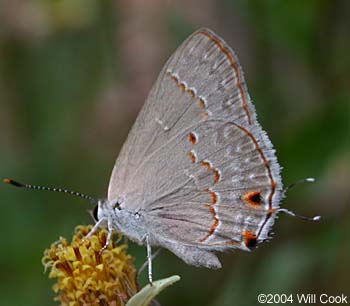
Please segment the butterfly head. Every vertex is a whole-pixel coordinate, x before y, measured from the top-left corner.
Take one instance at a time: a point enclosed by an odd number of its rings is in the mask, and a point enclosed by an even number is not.
[[[92,212],[93,217],[96,222],[101,220],[103,219],[107,219],[113,215],[116,215],[122,211],[121,205],[119,200],[111,200],[113,201],[106,199],[99,199],[96,204]]]

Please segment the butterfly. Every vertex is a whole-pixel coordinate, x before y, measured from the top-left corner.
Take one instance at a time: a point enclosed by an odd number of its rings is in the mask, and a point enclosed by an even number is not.
[[[221,263],[215,253],[232,249],[251,250],[268,238],[277,213],[281,211],[291,214],[295,214],[279,207],[285,192],[281,179],[281,170],[271,142],[257,120],[256,112],[249,95],[241,66],[236,55],[226,42],[211,30],[200,29],[188,37],[169,59],[162,70],[137,118],[117,159],[110,179],[107,199],[98,200],[94,214],[97,221],[88,236],[103,226],[108,229],[107,244],[115,230],[120,232],[132,240],[147,247],[149,280],[152,284],[152,246],[159,246],[169,250],[188,264],[210,268],[221,268]],[[90,197],[69,190],[26,185],[5,178],[5,182],[21,187],[67,192],[95,201]],[[319,216],[311,219],[318,220]]]
[[[149,262],[151,266],[151,245],[161,246],[168,249],[188,264],[210,268],[220,268],[221,264],[214,252],[232,249],[252,250],[258,243],[267,240],[283,195],[283,189],[279,165],[271,142],[257,121],[255,109],[249,96],[241,67],[235,54],[223,39],[208,29],[200,29],[194,33],[177,49],[164,66],[131,130],[115,164],[109,183],[107,200],[98,202],[96,227],[105,223],[110,231],[117,230],[138,243],[147,245]]]

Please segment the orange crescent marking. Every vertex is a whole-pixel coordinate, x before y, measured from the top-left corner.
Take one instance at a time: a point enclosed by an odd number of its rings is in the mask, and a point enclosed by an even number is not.
[[[192,132],[191,131],[188,135],[188,139],[191,144],[194,145],[197,143],[197,139],[196,135]]]
[[[174,75],[170,74],[172,73],[168,71],[168,72],[165,73],[165,75],[169,76],[175,83],[178,88],[180,88],[181,91],[186,93],[192,97],[190,98],[195,98],[196,96],[194,90],[190,88],[186,88],[185,84],[184,83],[180,83],[179,79]]]
[[[201,109],[205,108],[205,103],[202,98],[199,98],[198,103],[200,108],[203,108]]]
[[[186,93],[188,94],[193,98],[195,98],[195,94],[193,90],[191,89],[186,89]]]
[[[214,220],[210,227],[209,231],[208,232],[203,238],[199,239],[199,243],[200,241],[201,243],[205,241],[213,234],[219,223],[219,220],[216,214],[214,206],[217,202],[217,197],[216,193],[211,191],[208,188],[203,190],[206,192],[208,192],[211,198],[212,202],[211,204],[207,204],[204,206],[208,207],[209,210]]]
[[[211,166],[209,162],[207,161],[201,161],[201,165],[208,169],[211,169]]]
[[[251,123],[251,119],[247,104],[245,94],[244,96],[244,91],[241,84],[241,81],[239,77],[239,71],[237,66],[229,50],[225,48],[219,40],[207,32],[199,32],[196,34],[202,34],[209,38],[220,50],[220,51],[224,53],[231,65],[235,72],[235,74],[237,78],[236,86],[237,86],[241,94],[243,107],[247,115],[249,126]]]
[[[188,154],[189,157],[192,163],[196,163],[196,159],[195,155],[191,150]]]
[[[214,176],[214,183],[217,183],[218,182],[220,178],[220,174],[218,170],[214,168],[212,168],[212,169]]]
[[[215,210],[213,206],[209,206],[209,210],[211,213],[213,217],[214,221],[210,227],[209,231],[208,232],[204,237],[199,240],[201,243],[207,240],[214,232],[219,223],[219,221],[216,215],[216,214]]]
[[[209,191],[212,201],[212,205],[216,204],[217,200],[217,196],[215,192],[210,191],[210,193]]]
[[[218,170],[216,168],[212,167],[212,165],[207,161],[203,161],[205,160],[201,161],[201,165],[208,169],[209,170],[213,172],[214,180],[214,184],[218,182],[220,178],[220,174]]]
[[[184,84],[182,83],[181,83],[177,86],[182,90],[180,91],[185,92],[186,89]]]

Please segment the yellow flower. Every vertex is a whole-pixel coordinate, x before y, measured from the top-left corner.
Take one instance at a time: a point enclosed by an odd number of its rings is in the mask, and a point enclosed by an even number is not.
[[[112,239],[109,245],[101,254],[101,250],[105,244],[107,235],[107,230],[100,230],[87,239],[83,239],[91,229],[91,226],[77,226],[71,243],[68,243],[66,239],[61,237],[57,242],[53,243],[49,249],[45,251],[42,261],[45,269],[50,268],[49,278],[57,278],[57,283],[53,285],[53,290],[58,294],[54,299],[61,302],[61,306],[96,305],[116,306],[123,305],[137,292],[136,273],[133,263],[133,258],[126,253],[127,245],[123,244],[116,246]]]

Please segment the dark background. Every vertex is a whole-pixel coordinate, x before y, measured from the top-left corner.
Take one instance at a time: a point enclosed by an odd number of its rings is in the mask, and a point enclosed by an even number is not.
[[[165,250],[155,261],[154,273],[156,280],[178,273],[183,279],[158,297],[162,305],[257,305],[257,293],[303,293],[350,294],[350,158],[349,133],[350,1],[272,1],[187,0],[173,1],[151,0],[97,1],[91,0],[51,1],[1,0],[0,5],[0,174],[30,183],[66,187],[98,197],[106,196],[108,181],[114,161],[158,73],[168,57],[191,32],[203,26],[213,29],[229,43],[239,56],[260,121],[276,147],[285,185],[308,176],[316,177],[316,183],[300,185],[289,192],[282,206],[307,216],[322,215],[322,223],[313,223],[281,215],[274,226],[275,238],[251,253],[237,252],[222,254],[223,270],[212,271],[188,266]],[[92,223],[86,211],[91,207],[83,200],[59,194],[21,190],[0,185],[1,214],[0,233],[0,305],[54,305],[51,284],[40,263],[43,251],[60,236],[70,238],[75,225]],[[145,259],[146,249],[130,244],[129,252],[136,256],[136,266],[140,266]],[[147,283],[144,274],[141,282]]]

